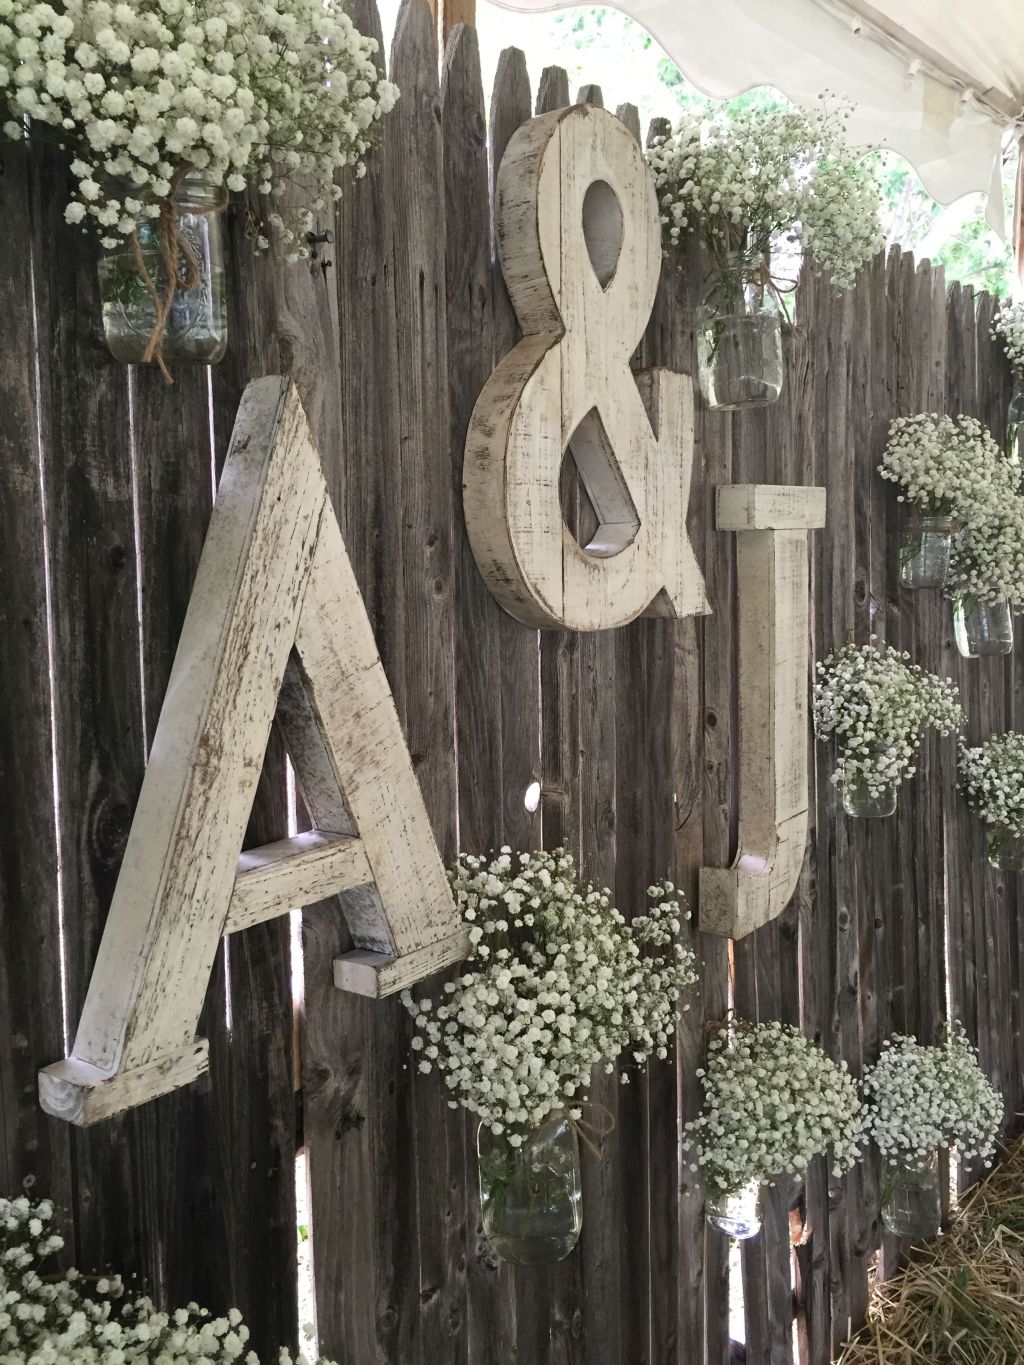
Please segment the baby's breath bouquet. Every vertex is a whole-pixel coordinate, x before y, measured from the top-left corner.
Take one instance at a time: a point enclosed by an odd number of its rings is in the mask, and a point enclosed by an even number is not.
[[[168,1313],[156,1309],[151,1300],[128,1293],[119,1275],[87,1279],[73,1269],[61,1272],[55,1269],[53,1259],[64,1243],[53,1230],[54,1210],[50,1200],[32,1202],[24,1196],[14,1199],[0,1198],[0,1365],[197,1365],[260,1365],[256,1353],[246,1349],[250,1333],[237,1309],[217,1318],[194,1304]],[[292,1365],[292,1355],[284,1348],[274,1357],[275,1365]]]
[[[975,516],[968,527],[954,538],[945,590],[953,605],[954,634],[959,653],[968,658],[1011,653],[1014,642],[1013,611],[1024,607],[1024,496],[1015,492],[997,506]]]
[[[863,1077],[868,1131],[882,1156],[881,1218],[887,1230],[896,1235],[918,1240],[935,1234],[941,1221],[942,1207],[938,1154],[940,1146],[955,1146],[964,1158],[991,1161],[1003,1113],[1003,1101],[984,1076],[961,1024],[950,1024],[939,1046],[924,1046],[911,1036],[896,1035],[885,1044],[879,1060]]]
[[[672,883],[649,887],[647,913],[628,924],[611,903],[610,893],[583,882],[571,855],[564,851],[515,853],[506,848],[490,859],[464,854],[451,876],[461,914],[470,925],[471,955],[462,974],[445,985],[440,1001],[404,999],[418,1027],[413,1042],[422,1072],[441,1071],[450,1094],[450,1107],[464,1107],[515,1148],[554,1110],[578,1110],[597,1064],[610,1073],[624,1051],[639,1065],[653,1056],[665,1058],[673,1042],[681,999],[696,982],[695,957],[678,939],[682,921],[690,916]]]
[[[827,107],[813,114],[790,108],[747,108],[735,113],[713,105],[684,116],[672,133],[649,151],[660,204],[665,244],[669,251],[687,236],[702,241],[708,266],[696,332],[699,385],[708,407],[731,410],[776,402],[785,378],[780,315],[785,311],[785,294],[794,288],[800,250],[810,250],[817,269],[830,271],[834,284],[846,287],[884,242],[879,223],[880,190],[875,174],[845,140],[845,110]]]
[[[882,477],[901,486],[897,501],[912,505],[921,515],[954,517],[970,521],[976,515],[995,508],[1012,496],[1019,484],[1020,470],[1016,462],[1009,462],[987,428],[975,418],[924,413],[893,420],[890,426],[888,442],[879,469]]]
[[[970,809],[980,816],[987,826],[990,859],[996,867],[1019,870],[1024,850],[1024,733],[1009,732],[990,738],[980,745],[972,746],[962,742],[959,757],[959,785]]]
[[[731,253],[746,253],[755,262],[766,263],[782,241],[812,250],[816,269],[828,271],[835,285],[845,288],[885,243],[880,223],[881,185],[870,160],[850,146],[846,137],[847,109],[831,106],[812,113],[792,108],[746,108],[735,113],[712,103],[683,117],[669,136],[650,149],[649,158],[655,177],[667,245],[676,245],[685,235],[698,234],[714,260],[723,267]]]
[[[991,334],[993,339],[1002,342],[1007,356],[1018,377],[1024,375],[1024,300],[1003,301],[994,319]]]
[[[798,1029],[775,1022],[756,1024],[738,1020],[730,1022],[711,1042],[706,1067],[696,1073],[703,1082],[705,1101],[701,1115],[687,1124],[685,1132],[709,1195],[719,1199],[749,1186],[773,1182],[784,1175],[801,1176],[815,1155],[828,1154],[838,1175],[850,1169],[859,1156],[862,1119],[857,1087],[844,1062],[833,1062]]]
[[[456,899],[470,930],[471,955],[461,975],[446,984],[440,1002],[403,997],[417,1024],[413,1042],[422,1072],[441,1071],[452,1108],[463,1107],[481,1120],[477,1137],[482,1226],[494,1251],[517,1264],[561,1261],[576,1245],[583,1222],[578,1136],[597,1152],[596,1139],[610,1131],[609,1112],[587,1095],[595,1065],[613,1074],[624,1051],[635,1065],[669,1055],[683,997],[696,982],[695,957],[677,939],[687,913],[680,893],[670,882],[648,888],[648,911],[628,924],[611,903],[610,893],[583,882],[572,857],[566,851],[512,853],[507,847],[489,859],[464,854],[451,875]]]
[[[176,290],[197,287],[196,247],[180,229],[173,203],[187,178],[200,176],[205,186],[236,192],[251,184],[270,197],[273,206],[256,238],[259,247],[270,244],[265,231],[276,229],[290,254],[303,253],[319,214],[327,214],[338,194],[334,173],[359,161],[369,146],[375,122],[394,105],[398,91],[380,77],[373,59],[378,44],[357,31],[339,0],[131,0],[63,0],[58,5],[27,0],[0,0],[0,106],[7,109],[6,136],[46,135],[73,152],[74,192],[65,212],[69,222],[92,225],[108,249],[130,244],[140,274],[159,295],[153,359],[159,359],[159,345]],[[302,186],[298,199],[284,196],[294,180]],[[159,238],[159,252],[147,250],[154,235]]]
[[[965,720],[956,686],[910,663],[910,655],[888,646],[878,648],[873,640],[865,645],[846,644],[817,665],[818,680],[814,692],[815,728],[820,739],[836,738],[837,764],[832,779],[842,790],[848,813],[890,813],[895,807],[895,788],[915,772],[915,756],[925,728],[933,727],[945,736],[958,730]],[[874,810],[872,802],[880,802],[886,810]]]
[[[900,489],[897,500],[908,509],[900,546],[901,583],[910,588],[944,587],[948,582],[954,534],[960,529],[975,526],[1016,502],[1020,471],[1016,458],[1009,461],[986,427],[975,418],[923,413],[893,420],[879,471],[883,478],[896,483]]]
[[[863,1082],[868,1131],[886,1162],[911,1164],[928,1160],[939,1146],[953,1145],[964,1159],[991,1162],[1003,1115],[1003,1100],[981,1071],[976,1054],[960,1022],[949,1024],[943,1043],[929,1048],[908,1035],[896,1035],[886,1043],[877,1063],[865,1073]]]
[[[1010,453],[1018,453],[1021,427],[1024,422],[1024,300],[1004,301],[994,319],[991,334],[994,340],[1001,341],[1014,373],[1014,386],[1008,409],[1007,418],[1006,449]]]
[[[954,600],[965,597],[987,604],[1005,603],[1016,608],[1024,606],[1024,496],[1014,493],[996,506],[973,518],[969,528],[954,541],[946,594]]]

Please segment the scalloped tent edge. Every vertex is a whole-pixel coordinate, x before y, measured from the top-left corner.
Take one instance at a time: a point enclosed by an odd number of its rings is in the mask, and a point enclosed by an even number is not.
[[[854,102],[849,134],[856,144],[895,150],[912,163],[929,193],[943,205],[975,192],[988,193],[987,221],[1002,237],[1008,236],[1001,190],[1003,151],[1011,139],[1024,137],[1024,26],[1018,0],[877,0],[719,0],[711,7],[702,0],[615,0],[614,7],[640,23],[663,47],[685,76],[710,98],[727,98],[759,85],[771,85],[799,105],[812,106],[826,90]],[[504,8],[526,13],[570,8],[572,0],[492,0]],[[1015,237],[1019,272],[1024,272],[1024,245],[1019,225],[1024,206],[1018,183]]]

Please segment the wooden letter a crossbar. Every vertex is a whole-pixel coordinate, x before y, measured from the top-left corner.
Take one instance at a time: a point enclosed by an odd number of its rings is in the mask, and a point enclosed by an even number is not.
[[[336,985],[369,996],[386,996],[464,957],[466,942],[366,613],[327,490],[322,468],[296,389],[284,378],[252,382],[243,397],[123,862],[71,1056],[40,1072],[40,1100],[45,1111],[84,1127],[186,1084],[208,1069],[208,1047],[195,1035],[220,937],[293,909],[338,894],[356,948],[335,962]],[[276,710],[314,830],[239,855]]]

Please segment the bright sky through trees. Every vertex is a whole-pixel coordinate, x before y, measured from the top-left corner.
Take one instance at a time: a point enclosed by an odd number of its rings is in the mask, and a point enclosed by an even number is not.
[[[484,0],[478,0],[478,24],[485,91],[490,91],[500,51],[509,45],[523,48],[534,87],[545,65],[564,65],[573,88],[585,80],[601,85],[608,108],[628,100],[638,105],[643,128],[653,116],[675,117],[680,109],[702,97],[639,25],[612,8],[585,6],[554,13],[528,14],[511,12]],[[889,241],[944,266],[947,278],[1004,296],[1010,293],[1011,251],[986,225],[984,196],[971,195],[946,208],[937,205],[923,190],[915,173],[899,156],[884,153],[886,206],[882,217]],[[390,43],[399,0],[380,0],[386,44]],[[1006,164],[1004,178],[1009,224],[1016,158]],[[778,98],[765,91],[756,91],[741,100]]]

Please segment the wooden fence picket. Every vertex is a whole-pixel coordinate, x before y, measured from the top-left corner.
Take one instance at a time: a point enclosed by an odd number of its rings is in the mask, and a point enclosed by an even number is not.
[[[955,741],[930,736],[891,821],[850,820],[831,781],[834,751],[813,745],[810,840],[795,897],[782,916],[733,945],[697,929],[697,870],[730,865],[737,846],[736,536],[714,529],[717,488],[745,480],[826,487],[828,526],[810,534],[812,656],[873,632],[960,685],[972,741],[1024,722],[1022,647],[1009,659],[961,660],[943,596],[900,590],[896,562],[899,504],[875,471],[892,416],[936,410],[977,415],[1001,435],[1012,376],[990,330],[995,304],[899,249],[876,259],[845,294],[807,272],[796,295],[785,393],[774,409],[744,414],[697,409],[690,531],[714,614],[588,634],[526,629],[504,612],[484,586],[466,540],[461,499],[463,444],[478,392],[520,335],[498,262],[492,207],[496,166],[519,125],[574,99],[564,70],[545,67],[534,99],[523,53],[506,49],[485,92],[475,31],[456,24],[440,66],[428,0],[403,0],[389,64],[403,97],[381,127],[362,179],[346,176],[332,240],[312,269],[253,252],[242,201],[228,209],[232,348],[215,371],[181,369],[174,385],[113,363],[100,342],[95,246],[64,222],[67,163],[55,150],[5,146],[2,194],[9,240],[0,286],[9,344],[0,353],[0,776],[6,796],[0,846],[0,1196],[28,1187],[66,1206],[70,1250],[87,1271],[110,1265],[145,1278],[158,1298],[242,1309],[260,1353],[298,1340],[296,1156],[305,1159],[320,1349],[349,1365],[728,1365],[738,1322],[756,1365],[826,1365],[866,1312],[872,1274],[891,1271],[907,1248],[882,1233],[875,1161],[838,1180],[819,1159],[803,1181],[769,1195],[764,1233],[731,1263],[727,1239],[709,1229],[681,1127],[699,1111],[707,1025],[729,1011],[794,1023],[859,1076],[895,1029],[935,1038],[949,1013],[961,1019],[1007,1098],[1006,1134],[1019,1132],[1024,1093],[1024,878],[988,867],[982,825],[957,796]],[[399,1000],[372,1002],[336,990],[332,962],[351,945],[336,902],[297,915],[232,934],[223,944],[204,1013],[211,1077],[91,1132],[71,1132],[36,1109],[34,1072],[64,1053],[62,992],[73,1033],[116,879],[240,395],[249,378],[283,370],[294,376],[322,452],[328,485],[443,854],[566,846],[630,918],[643,910],[646,885],[669,876],[690,898],[701,985],[679,1028],[676,1056],[623,1087],[602,1075],[591,1092],[617,1119],[600,1164],[586,1154],[582,1248],[556,1268],[515,1270],[498,1260],[481,1233],[473,1124],[411,1060],[411,1021]],[[695,248],[667,258],[653,315],[633,364],[695,373],[694,328],[703,265]],[[256,844],[303,826],[306,812],[291,802],[283,743],[274,737],[249,838]],[[567,460],[561,488],[567,525],[583,534],[590,511]],[[376,0],[353,0],[353,21],[380,39]],[[617,116],[639,137],[636,108],[621,104]],[[584,85],[574,98],[600,104],[599,87]]]

